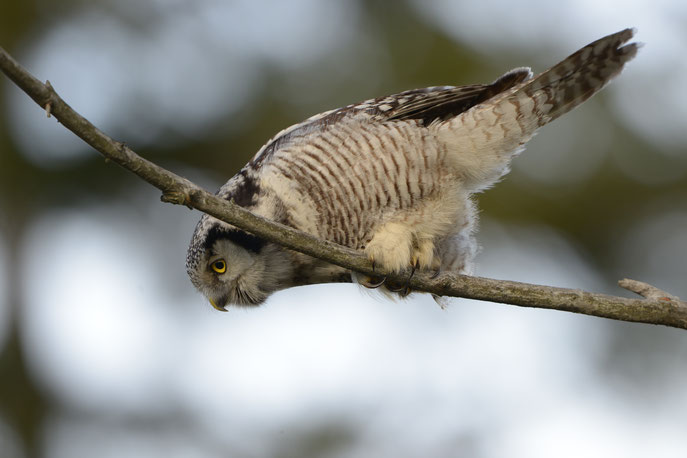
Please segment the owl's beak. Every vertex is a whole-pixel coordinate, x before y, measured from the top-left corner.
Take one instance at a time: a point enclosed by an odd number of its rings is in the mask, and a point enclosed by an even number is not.
[[[227,311],[224,305],[225,302],[223,300],[222,305],[218,305],[211,297],[209,300],[212,306],[217,310],[223,312],[227,312]]]

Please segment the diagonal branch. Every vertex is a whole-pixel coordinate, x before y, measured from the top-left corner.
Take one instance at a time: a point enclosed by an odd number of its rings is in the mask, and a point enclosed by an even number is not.
[[[137,155],[126,145],[109,137],[76,112],[58,95],[49,82],[43,83],[34,77],[14,60],[4,49],[0,48],[0,68],[9,78],[52,116],[109,160],[117,163],[162,191],[162,201],[194,208],[270,241],[346,268],[369,275],[378,275],[383,272],[373,271],[371,264],[362,253],[343,246],[319,239],[308,234],[257,216],[233,203],[217,197],[185,179]],[[643,299],[633,299],[576,290],[446,273],[433,278],[428,274],[416,273],[409,283],[414,290],[427,292],[442,296],[453,296],[522,306],[566,311],[625,321],[648,323],[687,329],[687,303],[650,285],[632,280],[623,280],[619,285],[643,296]],[[409,278],[406,274],[388,275],[389,280],[401,283]]]

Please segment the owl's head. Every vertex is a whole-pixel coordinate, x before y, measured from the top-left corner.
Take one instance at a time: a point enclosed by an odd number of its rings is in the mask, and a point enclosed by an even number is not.
[[[287,278],[292,274],[288,254],[278,245],[274,244],[208,216],[204,215],[197,225],[187,254],[186,267],[191,280],[195,287],[208,298],[213,307],[224,312],[226,305],[231,304],[246,306],[260,304],[273,292],[283,288]]]

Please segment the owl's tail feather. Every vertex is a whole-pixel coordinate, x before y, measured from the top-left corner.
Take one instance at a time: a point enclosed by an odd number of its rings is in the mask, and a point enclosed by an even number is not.
[[[452,160],[452,167],[471,191],[478,191],[490,186],[508,171],[510,159],[522,150],[523,146],[539,128],[578,106],[604,87],[611,79],[618,75],[626,63],[635,56],[639,47],[637,43],[624,44],[634,36],[634,29],[626,29],[600,39],[584,47],[548,70],[518,84],[473,107],[459,116],[436,126],[438,139],[445,144]]]
[[[634,36],[635,30],[629,28],[600,39],[582,48],[548,70],[534,77],[511,95],[507,97],[511,103],[513,98],[526,98],[543,99],[543,103],[538,112],[539,127],[568,112],[588,99],[601,89],[620,73],[626,63],[635,57],[640,46],[636,43],[632,43],[622,46]]]

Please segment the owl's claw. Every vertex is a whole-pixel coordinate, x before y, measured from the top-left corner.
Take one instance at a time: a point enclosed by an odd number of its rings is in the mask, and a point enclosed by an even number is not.
[[[419,261],[416,257],[412,262],[412,266],[410,274],[407,280],[402,292],[401,291],[401,296],[404,297],[410,294],[411,290],[409,285],[419,265]]]
[[[366,276],[361,279],[357,282],[369,289],[374,289],[378,288],[383,285],[386,281],[386,276]],[[373,272],[375,272],[375,268],[376,264],[374,257],[370,255],[369,259],[371,263],[371,267]]]
[[[414,259],[411,265],[411,271],[409,276],[404,285],[397,289],[388,288],[390,292],[399,293],[401,297],[405,297],[409,295],[412,291],[409,284],[419,264],[418,260]]]
[[[386,279],[386,275],[382,277],[367,277],[364,279],[360,280],[360,284],[366,287],[366,288],[373,289],[377,288],[381,286],[385,283]],[[378,280],[375,283],[374,280]]]
[[[419,261],[417,258],[413,258],[413,259],[411,262],[411,272],[407,281],[410,282],[416,270],[419,266]]]
[[[437,268],[432,274],[429,278],[432,279],[432,280],[438,278],[441,273],[441,268]]]
[[[388,286],[387,287],[388,290],[393,293],[398,293],[401,297],[405,297],[409,295],[411,291],[411,290],[407,284],[405,284],[399,288],[395,289]]]

